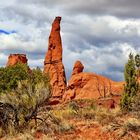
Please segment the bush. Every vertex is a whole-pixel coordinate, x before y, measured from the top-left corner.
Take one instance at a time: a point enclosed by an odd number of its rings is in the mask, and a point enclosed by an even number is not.
[[[39,68],[35,69],[30,73],[28,67],[19,64],[15,66],[4,69],[0,71],[3,72],[8,75],[3,76],[4,83],[5,82],[7,82],[7,85],[1,86],[0,103],[0,125],[2,129],[3,129],[5,133],[10,133],[10,130],[14,130],[18,132],[27,127],[31,120],[34,119],[36,120],[39,119],[43,121],[41,118],[37,118],[38,111],[39,107],[43,105],[43,103],[48,101],[51,96],[51,89],[48,76],[43,74]],[[11,73],[14,72],[15,76]],[[5,89],[2,87],[6,87]],[[8,76],[11,75],[11,77]],[[11,79],[13,78],[14,80]]]
[[[78,111],[79,110],[79,106],[75,101],[71,101],[69,104],[69,108],[75,111]]]
[[[17,65],[12,66],[4,68],[0,68],[0,93],[3,92],[7,91],[11,91],[11,90],[16,88],[18,84],[18,81],[23,80],[25,80],[29,78],[29,67],[25,64],[18,63]]]
[[[138,94],[139,90],[139,84],[137,79],[138,77],[138,71],[139,65],[138,61],[140,61],[138,58],[140,57],[135,57],[135,60],[134,57],[131,53],[129,56],[129,58],[127,64],[125,66],[124,75],[126,84],[125,85],[124,90],[124,94],[122,96],[121,103],[121,107],[124,111],[124,109],[127,110],[131,110],[132,104],[135,96]],[[138,56],[137,54],[136,56]]]
[[[140,117],[140,93],[138,93],[137,96],[134,97],[133,102],[131,108],[131,114],[138,118]]]

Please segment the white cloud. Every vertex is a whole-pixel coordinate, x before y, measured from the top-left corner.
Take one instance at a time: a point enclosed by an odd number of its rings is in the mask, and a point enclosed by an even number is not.
[[[64,48],[63,57],[64,63],[67,71],[72,70],[73,65],[76,60],[79,59],[84,63],[85,67],[85,71],[92,71],[102,74],[110,76],[110,77],[118,80],[123,78],[122,72],[129,53],[131,51],[135,53],[140,50],[139,44],[140,36],[140,24],[139,11],[137,14],[137,6],[140,4],[138,0],[134,0],[132,6],[132,1],[128,0],[123,2],[119,0],[115,2],[111,0],[90,0],[89,2],[82,0],[78,0],[74,2],[66,0],[62,0],[58,1],[54,0],[13,0],[6,0],[0,3],[1,14],[0,17],[0,29],[11,30],[17,31],[17,33],[8,35],[0,34],[0,45],[1,43],[0,51],[4,53],[0,53],[0,65],[2,66],[6,64],[7,58],[8,53],[26,53],[29,59],[29,63],[31,67],[39,66],[43,68],[43,60],[45,56],[47,49],[48,42],[48,38],[51,28],[51,23],[54,17],[58,15],[63,16],[61,26],[62,32],[63,50]],[[116,10],[119,9],[120,11]]]
[[[34,68],[38,67],[42,68],[43,66],[44,59],[40,59],[32,60],[29,59],[28,63],[30,67],[31,65],[33,69]]]
[[[0,50],[5,51],[5,50],[21,52],[33,53],[38,51],[39,52],[43,52],[47,50],[46,41],[46,40],[39,38],[36,40],[34,40],[37,38],[33,38],[35,39],[33,40],[32,39],[27,41],[22,38],[23,37],[17,34],[13,34],[9,35],[2,34],[1,36],[0,34],[0,42],[1,46]],[[46,48],[44,47],[45,45],[46,47]]]
[[[65,66],[69,67],[71,66],[70,70],[71,69],[72,70],[74,62],[80,59],[82,63],[83,63],[85,67],[85,71],[95,72],[99,74],[107,75],[113,78],[114,79],[121,80],[119,79],[123,80],[123,71],[122,73],[125,64],[127,61],[129,53],[132,52],[136,53],[136,51],[131,44],[125,43],[120,43],[114,42],[116,43],[113,43],[108,46],[104,46],[103,48],[99,48],[98,46],[91,46],[91,49],[87,49],[83,51],[80,53],[66,51],[66,56],[64,60]],[[119,78],[118,76],[119,74]],[[70,60],[72,61],[69,61]]]
[[[8,60],[8,56],[2,53],[0,53],[0,66],[2,66],[6,65],[6,61]]]

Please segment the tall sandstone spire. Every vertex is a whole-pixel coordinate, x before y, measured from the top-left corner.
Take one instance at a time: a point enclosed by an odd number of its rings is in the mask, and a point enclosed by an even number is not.
[[[50,77],[50,81],[52,88],[52,97],[57,97],[61,98],[63,96],[66,86],[66,79],[64,67],[62,61],[62,45],[60,31],[60,27],[61,17],[56,17],[53,23],[52,22],[52,27],[51,32],[49,38],[48,47],[48,51],[47,51],[44,63],[44,73],[48,73]]]

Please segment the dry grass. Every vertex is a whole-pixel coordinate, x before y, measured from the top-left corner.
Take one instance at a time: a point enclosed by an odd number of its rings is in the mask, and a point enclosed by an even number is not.
[[[129,140],[129,139],[131,140],[136,139],[138,140],[138,136],[139,138],[138,134],[140,133],[140,120],[139,120],[135,118],[132,118],[130,115],[127,119],[125,116],[122,116],[122,118],[117,120],[116,122],[111,122],[107,125],[106,125],[102,128],[102,132],[106,133],[111,132],[115,132],[116,134],[116,138],[118,138],[118,140],[122,139]]]
[[[79,104],[76,102],[74,103],[73,103],[69,106],[64,106],[66,107],[62,109],[64,110],[53,110],[54,115],[55,115],[66,120],[71,120],[73,119],[78,121],[79,120],[83,121],[87,127],[89,127],[96,122],[102,126],[102,131],[107,133],[110,132],[116,133],[116,138],[120,139],[124,138],[125,139],[129,139],[129,136],[131,136],[130,140],[131,139],[133,138],[132,134],[136,135],[138,139],[138,133],[140,133],[140,124],[139,119],[133,118],[130,114],[124,113],[121,111],[119,107],[118,107],[114,109],[108,109],[95,106],[95,104],[91,104],[95,107],[91,107],[89,103],[87,104],[89,105],[81,108]],[[76,124],[75,127],[77,127]],[[83,100],[82,101],[83,103]]]
[[[119,137],[123,137],[127,135],[131,135],[131,133],[136,133],[140,132],[140,124],[139,120],[138,120],[134,118],[129,118],[128,120],[124,121],[124,122],[121,126],[119,131],[119,135],[118,133]]]
[[[11,137],[13,136],[7,136],[3,138],[0,139],[2,140],[53,140],[55,139],[51,137],[43,134],[42,135],[36,134],[36,137],[34,134],[27,132],[28,133],[24,133],[16,134],[18,135]]]
[[[58,118],[68,120],[72,119],[93,120],[97,121],[101,124],[104,125],[109,123],[110,122],[116,121],[115,120],[115,118],[121,116],[122,114],[121,110],[119,109],[121,108],[112,109],[112,110],[100,107],[97,107],[95,103],[94,102],[94,101],[89,100],[85,102],[87,106],[81,107],[80,106],[82,102],[83,104],[83,100],[81,101],[77,100],[79,101],[71,102],[66,106],[65,107],[61,107],[62,109],[59,108],[51,111],[52,114]],[[88,106],[87,104],[88,102]]]
[[[36,133],[41,133],[41,140],[46,139],[50,140],[57,136],[58,135],[62,135],[72,133],[72,134],[76,133],[77,128],[79,129],[81,124],[82,128],[86,129],[96,126],[93,124],[98,124],[102,129],[103,134],[104,133],[116,133],[116,138],[118,138],[118,140],[124,139],[128,140],[130,135],[133,138],[132,134],[137,135],[137,139],[140,132],[140,120],[133,117],[129,114],[125,114],[121,111],[119,107],[114,109],[109,109],[98,107],[92,102],[86,102],[85,106],[81,107],[81,101],[83,104],[83,100],[76,102],[72,102],[66,105],[60,105],[56,106],[50,110],[42,109],[39,114],[38,112],[38,117],[46,121],[44,122],[38,120],[37,126],[34,125],[34,121],[31,122],[27,131],[23,134],[18,134],[15,136],[22,140],[27,139],[32,140],[32,138],[36,137]],[[11,132],[11,137],[9,136],[6,137],[6,140],[8,140],[8,138],[12,139],[12,129]],[[2,133],[0,128],[0,135]],[[13,138],[15,137],[14,135]]]

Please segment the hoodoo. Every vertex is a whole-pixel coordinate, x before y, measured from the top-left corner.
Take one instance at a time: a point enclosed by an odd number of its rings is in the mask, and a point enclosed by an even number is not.
[[[114,96],[122,95],[121,94],[123,91],[123,82],[117,82],[113,81],[110,79],[101,75],[98,75],[94,73],[84,72],[83,71],[84,67],[82,63],[80,61],[76,61],[76,62],[73,69],[72,75],[68,83],[68,85],[65,93],[63,97],[63,101],[74,99],[91,99],[91,98],[96,99],[108,97],[115,95]]]
[[[84,67],[82,63],[78,60],[77,60],[74,65],[72,75],[79,74],[77,73],[83,72]]]
[[[66,86],[66,78],[65,73],[64,66],[62,62],[62,45],[60,31],[60,27],[61,17],[56,17],[53,23],[52,22],[52,27],[51,32],[49,38],[48,46],[48,50],[45,57],[44,66],[44,73],[48,73],[50,77],[50,81],[52,88],[52,97],[61,98],[63,96]]]
[[[27,64],[28,60],[25,54],[10,54],[9,58],[8,56],[8,61],[6,65],[7,66],[12,66],[18,64],[16,63],[20,63]]]

